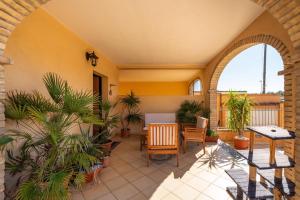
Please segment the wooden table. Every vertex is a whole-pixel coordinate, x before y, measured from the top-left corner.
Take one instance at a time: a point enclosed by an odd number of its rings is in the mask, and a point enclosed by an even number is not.
[[[276,140],[286,140],[295,139],[295,133],[275,126],[252,126],[247,128],[250,130],[250,141],[249,150],[236,150],[237,153],[248,161],[249,167],[249,173],[239,169],[226,170],[226,173],[234,180],[238,187],[230,187],[226,189],[233,198],[242,200],[247,198],[254,199],[264,199],[273,198],[270,194],[268,189],[271,187],[275,200],[280,200],[283,196],[290,197],[295,195],[295,185],[283,175],[283,168],[290,168],[294,167],[295,163],[291,158],[277,150],[276,149]],[[254,149],[254,145],[255,133],[270,139],[270,144],[268,149]],[[260,176],[260,183],[255,179],[258,173]],[[246,193],[246,197],[242,195]],[[270,183],[270,186],[266,183]]]

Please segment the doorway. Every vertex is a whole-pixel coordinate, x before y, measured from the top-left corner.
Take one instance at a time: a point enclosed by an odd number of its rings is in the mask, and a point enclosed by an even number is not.
[[[103,97],[102,90],[103,92],[102,88],[103,84],[102,81],[102,77],[98,75],[94,74],[93,75],[93,90],[94,94],[98,94],[101,98]]]

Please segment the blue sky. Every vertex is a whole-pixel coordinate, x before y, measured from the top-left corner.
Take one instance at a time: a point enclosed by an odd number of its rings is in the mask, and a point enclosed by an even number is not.
[[[245,50],[239,54],[228,63],[220,77],[218,84],[218,90],[222,91],[227,90],[245,90],[249,93],[261,93],[261,86],[263,66],[263,44],[259,44],[249,48]],[[278,71],[283,70],[283,62],[280,55],[277,50],[272,47],[268,45],[267,50],[267,67],[266,90],[268,92],[276,92],[280,90],[284,91],[284,77],[277,75]]]

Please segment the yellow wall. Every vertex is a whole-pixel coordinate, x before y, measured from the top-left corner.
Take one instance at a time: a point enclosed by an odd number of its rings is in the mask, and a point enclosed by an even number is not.
[[[175,113],[180,107],[181,103],[185,101],[186,100],[193,101],[202,102],[204,99],[202,95],[194,96],[186,96],[182,95],[178,96],[172,95],[174,96],[168,96],[164,95],[162,96],[156,95],[158,96],[139,96],[141,102],[140,105],[140,110],[143,116],[146,113]],[[141,125],[134,125],[130,127],[132,133],[141,133],[142,129],[144,125],[140,124]]]
[[[184,95],[188,95],[188,87],[189,83],[187,82],[120,82],[119,91],[119,95],[124,95],[128,94],[131,90],[137,95],[142,96],[172,96],[177,95],[175,96]]]
[[[60,75],[66,80],[76,89],[84,89],[92,90],[93,70],[108,77],[108,83],[118,84],[118,69],[114,64],[103,56],[97,49],[96,53],[99,57],[100,64],[95,68],[88,63],[85,58],[85,52],[88,50],[95,50],[87,43],[68,30],[61,24],[43,10],[40,8],[24,19],[17,27],[12,34],[8,41],[5,55],[13,59],[15,64],[6,67],[5,75],[6,77],[6,90],[18,89],[19,90],[31,91],[35,89],[40,91],[46,94],[46,90],[41,80],[44,73],[49,72],[54,72]],[[112,99],[117,96],[118,88],[114,86]]]

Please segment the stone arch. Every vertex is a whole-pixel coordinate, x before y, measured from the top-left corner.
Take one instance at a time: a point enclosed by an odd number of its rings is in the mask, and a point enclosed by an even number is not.
[[[299,0],[250,0],[268,10],[287,31],[291,40],[295,51],[293,55],[291,55],[291,62],[294,67],[293,72],[297,77],[294,79],[296,80],[294,89],[296,95],[293,97],[294,101],[300,100],[300,16],[300,4]],[[17,25],[21,22],[23,18],[27,16],[43,4],[47,3],[50,0],[0,0],[0,99],[3,99],[5,95],[5,88],[4,84],[5,80],[4,71],[4,65],[11,63],[10,59],[3,57],[3,53],[5,49],[8,38]],[[4,159],[2,156],[0,159],[0,199],[4,199],[4,184],[3,186],[4,178]],[[5,126],[4,110],[3,105],[0,104],[0,128]],[[291,111],[297,114],[297,124],[300,124],[300,104],[298,103],[296,108],[292,108]],[[300,163],[300,146],[296,144],[296,163]],[[299,199],[300,197],[300,175],[296,179],[297,186],[296,191]],[[300,125],[296,129],[297,136],[300,137]],[[300,164],[297,164],[296,169],[300,174]],[[300,144],[300,138],[297,138],[295,143]],[[291,86],[288,87],[292,90]]]
[[[291,56],[289,51],[285,44],[278,39],[270,35],[260,34],[258,35],[254,35],[240,40],[236,42],[224,51],[222,57],[221,55],[221,59],[215,67],[214,72],[211,78],[209,85],[209,89],[212,90],[216,90],[219,78],[225,67],[229,62],[231,60],[237,55],[244,50],[250,47],[258,44],[263,43],[267,44],[275,48],[280,54],[283,60],[284,66],[286,67],[289,63],[290,65],[290,60]]]
[[[264,43],[269,45],[275,48],[280,54],[283,60],[285,70],[292,69],[294,64],[291,64],[291,55],[289,50],[283,42],[276,38],[270,35],[260,34],[259,35],[255,35],[247,37],[238,41],[234,43],[225,50],[222,54],[220,59],[214,68],[212,76],[209,82],[209,106],[211,110],[210,121],[210,127],[214,129],[218,127],[218,114],[216,109],[217,99],[217,89],[218,81],[226,65],[237,55],[244,50],[254,45]],[[292,95],[291,88],[285,87],[286,93],[285,95],[287,100],[290,100]],[[285,75],[285,85],[291,84],[291,73]],[[288,126],[287,128],[292,129],[292,126]],[[289,115],[291,113],[286,113]]]
[[[284,67],[284,83],[285,97],[284,110],[285,119],[284,123],[286,128],[290,130],[295,130],[295,122],[294,124],[296,118],[295,113],[295,93],[292,91],[295,79],[292,73],[294,68],[294,64],[291,60],[291,54],[289,50],[283,42],[271,35],[260,34],[247,37],[238,41],[234,43],[225,50],[215,68],[209,83],[209,104],[211,112],[210,116],[210,128],[217,128],[218,124],[218,120],[217,101],[217,89],[218,81],[223,71],[226,66],[233,58],[246,49],[250,47],[255,45],[264,43],[269,45],[275,48],[280,54],[283,61]],[[291,148],[296,144],[286,140],[284,148],[286,154],[292,158],[296,157],[295,156],[294,148]],[[295,170],[285,170],[286,176],[295,181]]]

